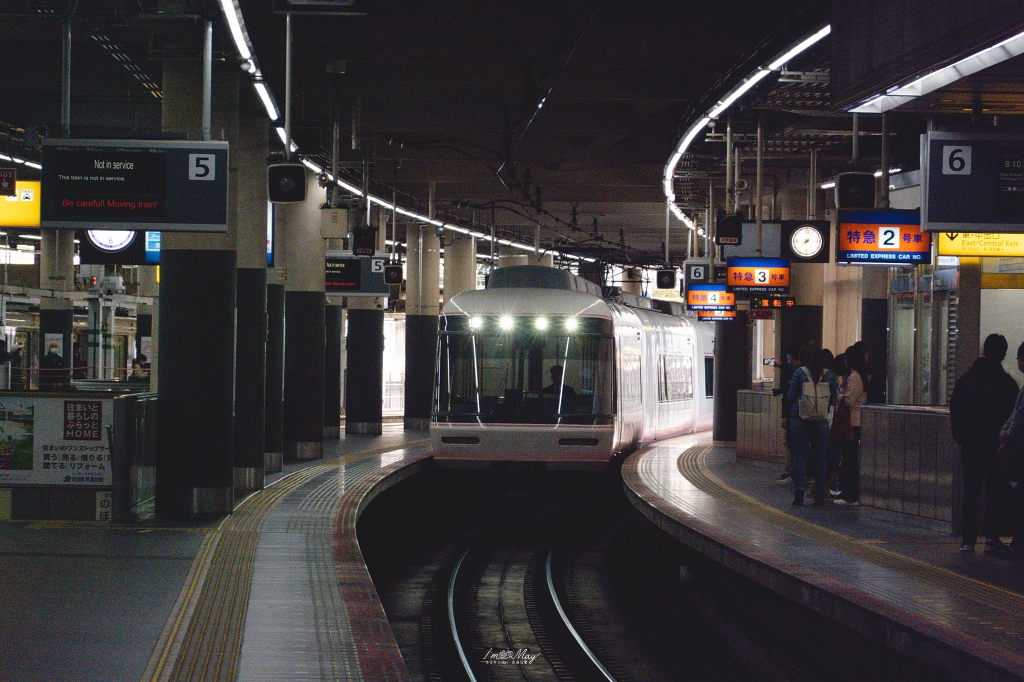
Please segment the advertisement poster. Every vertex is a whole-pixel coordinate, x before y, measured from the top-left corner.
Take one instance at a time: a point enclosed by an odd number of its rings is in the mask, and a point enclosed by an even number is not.
[[[65,485],[108,486],[112,484],[110,453],[107,430],[112,424],[113,401],[84,398],[43,398],[11,396],[0,399],[0,485]]]
[[[44,336],[44,355],[52,352],[53,353],[59,356],[63,356],[63,334],[55,333],[46,333]]]

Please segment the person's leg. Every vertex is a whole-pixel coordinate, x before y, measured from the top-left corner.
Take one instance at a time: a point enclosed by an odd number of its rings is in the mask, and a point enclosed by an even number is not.
[[[810,444],[803,420],[794,417],[791,421],[790,438],[793,457],[793,490],[797,497],[802,497],[805,483],[805,470]]]
[[[861,433],[861,426],[854,426],[852,429],[854,438],[854,442],[850,445],[848,454],[844,453],[844,460],[848,456],[850,460],[850,465],[848,468],[848,475],[844,483],[844,497],[850,502],[855,502],[859,501],[859,485],[860,481],[859,464],[859,448]],[[849,497],[845,494],[849,490]]]
[[[1006,512],[1006,501],[1008,486],[1005,477],[997,463],[997,454],[993,451],[980,452],[980,458],[983,468],[983,473],[978,478],[983,479],[986,497],[986,502],[981,530],[987,541],[986,545],[993,545],[988,549],[991,551],[998,547]],[[979,480],[979,498],[981,481]]]
[[[841,444],[830,441],[828,443],[826,461],[827,478],[826,485],[826,493],[834,488],[839,478],[839,474],[842,450]]]
[[[979,461],[980,453],[963,447],[961,460],[963,477],[962,528],[962,545],[974,545],[977,540],[977,526],[978,510],[984,471],[983,464]]]
[[[812,470],[815,476],[814,490],[816,504],[824,497],[826,477],[828,438],[828,421],[811,423],[812,438]]]

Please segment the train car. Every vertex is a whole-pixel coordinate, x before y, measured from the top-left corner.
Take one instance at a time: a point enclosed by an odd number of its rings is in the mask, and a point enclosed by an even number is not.
[[[606,300],[598,286],[566,271],[540,266],[512,266],[493,271],[486,289],[458,294],[444,306],[440,319],[430,434],[435,462],[442,466],[487,466],[492,462],[543,462],[551,469],[605,467],[616,455],[631,452],[647,442],[711,428],[713,412],[713,327],[683,317]]]

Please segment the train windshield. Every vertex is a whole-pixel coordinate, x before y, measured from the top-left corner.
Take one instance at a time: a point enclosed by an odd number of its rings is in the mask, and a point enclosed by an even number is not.
[[[439,422],[460,423],[611,425],[615,406],[615,391],[612,330],[610,320],[567,317],[485,316],[471,318],[446,316],[441,318],[434,402],[434,419]]]

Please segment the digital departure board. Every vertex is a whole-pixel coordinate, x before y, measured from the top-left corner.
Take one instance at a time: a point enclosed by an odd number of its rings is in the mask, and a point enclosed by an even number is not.
[[[228,143],[222,142],[100,140],[61,140],[44,140],[42,153],[41,204],[41,227],[63,229],[97,229],[131,231],[157,230],[166,231],[223,232],[227,230]]]

